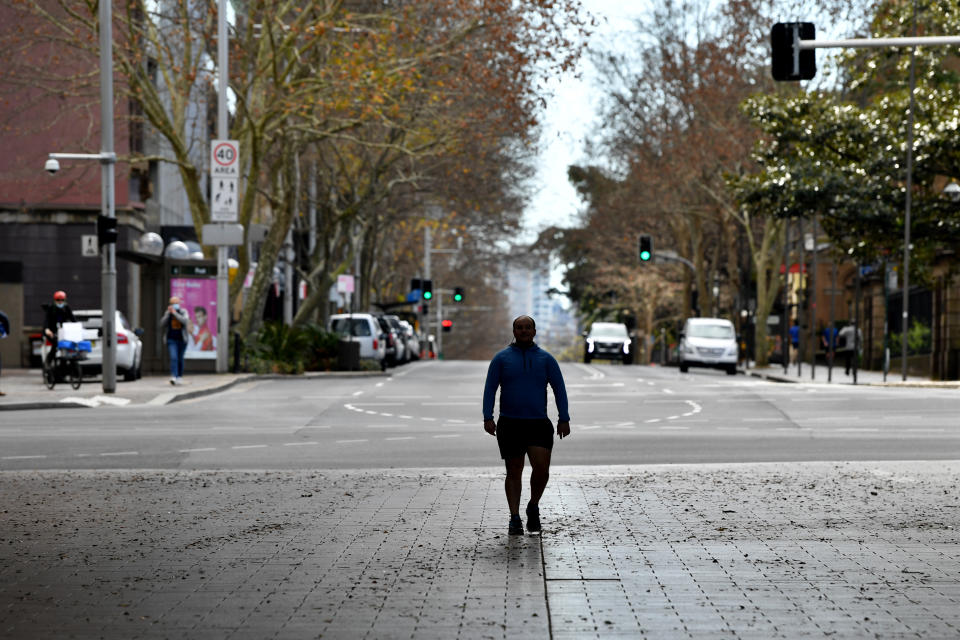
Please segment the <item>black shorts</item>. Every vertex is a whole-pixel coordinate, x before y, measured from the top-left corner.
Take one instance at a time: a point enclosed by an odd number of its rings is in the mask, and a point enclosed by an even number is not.
[[[500,416],[497,422],[497,430],[496,435],[502,459],[521,457],[526,455],[528,447],[533,446],[542,447],[552,451],[554,427],[549,419],[519,419]]]

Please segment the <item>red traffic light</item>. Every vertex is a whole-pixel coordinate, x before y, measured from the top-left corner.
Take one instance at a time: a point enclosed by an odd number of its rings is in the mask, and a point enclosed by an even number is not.
[[[450,328],[453,324],[452,320],[448,319],[445,319],[441,321],[441,323],[442,327],[446,328]]]

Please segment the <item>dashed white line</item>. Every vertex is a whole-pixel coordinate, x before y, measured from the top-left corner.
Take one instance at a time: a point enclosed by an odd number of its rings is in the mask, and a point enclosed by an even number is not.
[[[413,417],[409,415],[405,415],[399,414],[396,416],[403,419],[413,419]]]
[[[0,459],[5,460],[17,460],[40,459],[44,459],[48,456],[44,455],[20,455],[18,456],[5,456]]]
[[[203,447],[205,448],[200,448],[180,449],[179,452],[182,453],[205,452],[211,451],[215,451],[218,449],[215,447]]]
[[[593,430],[598,429],[601,427],[598,425],[588,425],[590,426],[586,426],[580,427],[580,430]]]
[[[122,452],[103,452],[98,455],[102,457],[115,456],[136,456],[140,453],[136,451],[124,451]]]
[[[355,392],[352,394],[354,398],[363,394],[363,392],[364,391],[360,390]]]
[[[434,438],[457,438],[461,437],[461,434],[439,434],[441,435],[437,435],[431,436]]]
[[[283,446],[304,446],[317,445],[320,443],[316,441],[306,441],[302,442],[292,442],[284,443]]]
[[[656,423],[661,421],[661,419],[659,418],[653,418],[655,419],[650,419],[643,421],[646,423]]]
[[[676,393],[672,390],[667,388],[664,388],[662,391],[667,394],[672,394]]]
[[[387,441],[393,441],[408,440],[412,440],[416,438],[412,436],[403,436],[401,437],[389,437],[384,439]]]
[[[368,439],[349,439],[347,440],[340,440],[334,441],[339,444],[357,443],[364,442],[368,442]]]
[[[231,449],[247,449],[266,448],[269,446],[265,444],[257,444],[255,445],[236,445],[231,447]]]

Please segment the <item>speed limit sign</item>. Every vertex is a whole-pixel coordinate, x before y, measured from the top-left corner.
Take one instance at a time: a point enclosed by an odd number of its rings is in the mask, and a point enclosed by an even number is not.
[[[220,178],[239,178],[239,146],[237,140],[213,140],[211,144],[211,177]]]
[[[211,144],[211,157],[210,168],[211,190],[210,213],[212,222],[236,222],[238,215],[239,191],[239,165],[238,140],[213,140]]]

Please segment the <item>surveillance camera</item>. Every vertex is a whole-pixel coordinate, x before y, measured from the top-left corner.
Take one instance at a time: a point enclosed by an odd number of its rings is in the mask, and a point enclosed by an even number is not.
[[[45,169],[49,174],[53,175],[57,173],[60,169],[60,165],[57,159],[49,158],[45,163]]]

